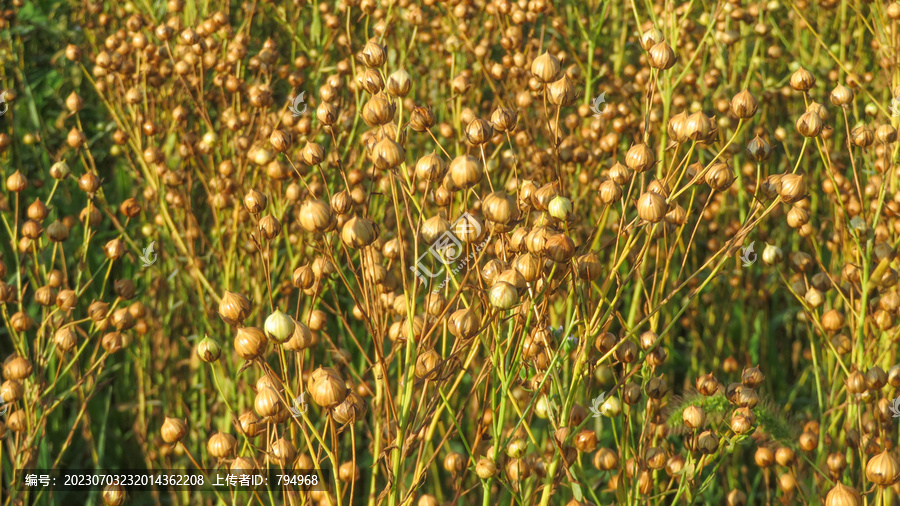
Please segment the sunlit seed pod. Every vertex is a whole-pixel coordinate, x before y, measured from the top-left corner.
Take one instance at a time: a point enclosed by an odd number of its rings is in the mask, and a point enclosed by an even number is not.
[[[517,124],[517,113],[511,109],[503,107],[498,107],[491,113],[491,124],[494,129],[499,132],[508,132],[514,130]]]
[[[180,441],[188,434],[188,427],[184,420],[173,418],[166,416],[160,430],[163,440],[167,443],[172,444]]]
[[[488,142],[494,134],[490,123],[483,119],[479,118],[476,118],[469,122],[465,129],[466,139],[472,144],[476,146],[482,145]]]
[[[715,163],[710,167],[705,176],[706,183],[712,188],[717,191],[724,191],[728,189],[734,181],[735,177],[732,169],[726,163]]]
[[[878,127],[875,132],[875,137],[878,142],[885,143],[894,143],[897,139],[897,131],[891,124],[885,124]]]
[[[668,210],[665,198],[654,192],[647,191],[640,196],[637,203],[638,214],[641,219],[651,223],[657,223],[664,218]]]
[[[470,308],[464,308],[456,311],[451,314],[448,320],[448,331],[455,337],[463,339],[468,339],[476,335],[480,327],[480,321],[474,310]]]
[[[882,451],[873,457],[866,463],[865,474],[868,481],[881,487],[887,487],[897,483],[900,478],[900,462],[888,451]]]
[[[887,374],[880,366],[876,365],[867,370],[865,374],[865,383],[867,388],[871,390],[879,390],[887,384]]]
[[[462,155],[455,158],[450,164],[448,174],[454,184],[461,189],[468,189],[473,187],[479,183],[483,176],[483,166],[479,159],[469,155]]]
[[[696,448],[701,453],[707,455],[715,453],[718,449],[719,443],[719,439],[717,435],[710,430],[708,430],[701,433],[697,438]]]
[[[350,390],[344,400],[334,408],[332,415],[335,421],[340,424],[354,423],[363,419],[367,411],[367,407],[363,398],[357,392]]]
[[[391,122],[394,118],[395,108],[394,104],[382,93],[378,93],[367,100],[363,106],[362,112],[362,116],[367,125],[372,127],[384,125]]]
[[[104,486],[102,490],[101,497],[105,506],[122,506],[126,503],[128,496],[126,489],[123,485],[117,483],[113,483]]]
[[[574,256],[575,250],[575,245],[571,238],[564,234],[554,234],[548,238],[544,246],[543,252],[556,263],[566,263]]]
[[[796,460],[796,455],[792,449],[788,447],[782,446],[775,450],[774,459],[777,464],[783,467],[788,467],[792,465]]]
[[[555,81],[560,69],[560,62],[555,56],[545,51],[545,53],[534,59],[531,65],[531,74],[540,82],[546,84]]]
[[[497,468],[494,460],[488,457],[481,457],[476,464],[475,470],[478,477],[482,479],[489,479],[496,475]]]
[[[712,127],[708,117],[703,113],[699,111],[688,116],[684,125],[686,136],[693,141],[702,141],[709,137]]]
[[[417,107],[410,113],[409,125],[411,129],[417,132],[423,132],[431,129],[436,124],[436,120],[433,111],[430,107]]]
[[[796,121],[795,126],[798,132],[805,137],[811,138],[819,135],[822,131],[825,125],[820,116],[815,112],[810,110],[801,115]]]
[[[550,201],[547,207],[548,213],[552,217],[564,222],[570,217],[574,209],[571,200],[566,197],[558,195]]]
[[[495,223],[506,224],[518,218],[518,210],[514,196],[510,195],[503,191],[496,191],[489,194],[483,198],[481,207],[484,214],[485,218]]]
[[[317,233],[322,233],[329,229],[334,223],[331,207],[323,201],[316,199],[308,199],[301,205],[299,213],[298,221],[302,228],[308,232]]]
[[[532,467],[526,459],[518,458],[511,458],[506,462],[505,471],[506,477],[512,482],[517,483],[525,480],[532,474]]]
[[[237,325],[242,323],[249,316],[251,308],[250,302],[247,298],[240,294],[226,290],[223,295],[218,307],[218,313],[223,320],[230,325]]]
[[[844,485],[838,480],[833,488],[830,489],[825,498],[825,506],[862,506],[863,503],[861,495],[854,488]]]
[[[237,440],[230,434],[218,432],[209,438],[207,445],[207,450],[209,455],[214,458],[221,459],[233,457],[237,447]]]
[[[63,352],[69,352],[73,350],[77,344],[77,336],[72,327],[62,327],[54,333],[54,343],[59,350]]]
[[[792,174],[788,173],[783,175],[780,180],[778,188],[778,193],[783,203],[793,203],[803,199],[807,196],[807,189],[804,176],[797,174]]]
[[[11,431],[19,433],[27,430],[28,426],[25,410],[19,410],[8,413],[6,420],[6,425]]]
[[[578,92],[572,80],[567,75],[548,84],[546,88],[547,92],[547,98],[550,103],[557,106],[564,107],[573,106],[578,97]]]
[[[447,173],[447,162],[433,151],[432,153],[425,155],[418,160],[415,168],[417,177],[430,181],[438,181]]]
[[[337,372],[331,368],[324,368],[320,367],[311,375],[309,383],[307,385],[307,389],[312,399],[317,405],[330,409],[335,407],[345,400],[348,394],[348,390],[343,380]]]
[[[768,160],[772,152],[771,145],[761,137],[757,136],[748,143],[745,150],[749,158],[753,161],[760,163]]]
[[[376,39],[371,39],[366,44],[357,54],[357,58],[367,67],[374,69],[383,66],[386,60],[387,55],[385,47],[377,43]]]
[[[844,317],[842,313],[835,309],[824,312],[821,318],[822,325],[825,330],[831,332],[838,332],[844,325]]]
[[[269,143],[277,153],[283,153],[291,148],[292,142],[290,133],[283,130],[276,129],[272,131],[269,137]]]
[[[683,422],[688,428],[695,429],[701,428],[705,425],[706,419],[706,414],[700,406],[690,405],[683,410],[682,415]]]
[[[600,199],[603,204],[608,205],[616,203],[622,198],[623,190],[621,186],[616,182],[610,179],[602,182],[600,185],[599,192]]]
[[[514,306],[520,301],[515,287],[507,282],[501,281],[494,284],[491,288],[489,294],[489,299],[492,306],[502,311],[511,309]]]
[[[636,172],[641,173],[649,170],[656,164],[656,157],[652,150],[645,144],[641,143],[642,144],[636,144],[629,149],[625,156],[625,165],[630,169]],[[624,184],[620,182],[619,184]]]
[[[0,386],[0,398],[5,403],[13,403],[21,399],[24,393],[24,388],[21,383],[15,380],[5,380]]]
[[[746,88],[733,97],[731,104],[732,111],[739,119],[748,119],[754,116],[758,108],[758,103],[751,93]]]
[[[660,70],[667,70],[674,66],[677,59],[672,47],[662,40],[652,46],[648,51],[649,63],[651,67]]]
[[[236,457],[232,462],[229,468],[230,474],[238,477],[243,476],[251,476],[256,474],[256,465],[252,459],[245,457]]]
[[[628,339],[620,343],[615,351],[614,355],[617,360],[623,363],[631,363],[636,360],[638,352],[637,345]]]
[[[854,95],[852,90],[844,85],[839,84],[830,92],[830,100],[833,105],[840,107],[847,106],[852,102]]]
[[[790,86],[795,90],[805,92],[813,88],[816,82],[815,77],[809,71],[802,67],[801,67],[792,74],[790,81]]]
[[[411,80],[409,74],[403,69],[398,69],[388,76],[386,85],[386,89],[389,94],[395,97],[405,97],[409,94],[411,87]]]
[[[266,350],[268,343],[263,330],[253,327],[243,327],[238,329],[234,341],[234,348],[239,357],[245,360],[251,360],[262,355]]]
[[[575,264],[576,272],[580,279],[588,281],[595,281],[601,276],[603,264],[596,252],[591,251],[577,258]]]
[[[396,168],[405,162],[406,156],[406,152],[402,145],[388,137],[384,137],[374,145],[370,157],[374,165],[379,169],[384,170],[388,170]]]
[[[875,139],[874,131],[864,126],[860,126],[853,129],[850,136],[851,143],[857,147],[864,148],[871,146]]]
[[[261,422],[258,416],[252,411],[246,411],[238,417],[238,425],[242,433],[249,437],[253,437],[261,433],[265,428],[265,424]]]

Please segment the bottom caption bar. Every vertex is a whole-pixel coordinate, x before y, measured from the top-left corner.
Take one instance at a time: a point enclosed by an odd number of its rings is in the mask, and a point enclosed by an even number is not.
[[[275,490],[318,491],[325,490],[330,480],[330,470],[292,470],[270,469],[257,470],[203,469],[155,470],[137,469],[107,469],[103,470],[81,469],[24,469],[17,477],[14,487],[37,490],[82,491],[99,490],[115,486],[134,491],[144,491],[164,489],[209,491],[214,490]]]

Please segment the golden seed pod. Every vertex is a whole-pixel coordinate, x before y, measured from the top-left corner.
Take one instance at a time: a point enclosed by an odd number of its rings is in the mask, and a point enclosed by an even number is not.
[[[862,506],[862,499],[859,493],[853,488],[839,482],[827,493],[825,500],[825,506]]]
[[[704,141],[709,137],[712,131],[712,123],[708,117],[703,113],[698,111],[690,115],[686,118],[684,126],[686,136],[690,139],[696,141]]]
[[[658,42],[649,49],[648,53],[650,66],[659,70],[667,70],[674,66],[677,58],[672,48],[665,42]]]
[[[839,84],[832,91],[830,95],[830,100],[833,105],[840,107],[847,106],[852,102],[854,95],[851,89],[843,85]]]
[[[54,343],[59,350],[63,352],[69,352],[73,350],[77,344],[77,335],[71,327],[62,327],[54,333]]]
[[[218,313],[223,320],[230,325],[234,326],[242,324],[245,319],[249,316],[251,308],[250,302],[247,298],[240,294],[226,290],[222,297],[218,307]]]
[[[208,439],[207,450],[209,455],[214,458],[221,459],[230,458],[235,454],[237,446],[236,438],[230,434],[218,432]]]
[[[283,153],[291,148],[292,142],[291,134],[281,129],[277,129],[272,131],[269,137],[269,142],[275,151],[279,153]]]
[[[705,176],[705,182],[713,189],[717,191],[725,191],[731,186],[735,179],[732,169],[726,163],[715,163],[707,172]]]
[[[508,224],[518,218],[518,206],[517,208],[515,197],[503,191],[494,191],[483,198],[481,208],[484,215],[487,220],[500,224]]]
[[[790,86],[795,90],[804,92],[808,91],[814,87],[816,80],[812,73],[811,73],[801,66],[798,70],[793,73],[790,79]]]
[[[517,483],[525,480],[532,474],[532,467],[528,460],[519,458],[511,458],[506,462],[505,472],[508,479],[512,482]]]
[[[517,291],[515,287],[509,283],[501,281],[494,284],[491,288],[489,294],[489,298],[491,305],[500,310],[503,311],[510,309],[518,303],[519,299]]]
[[[341,215],[346,214],[352,208],[353,202],[351,195],[347,190],[342,190],[333,194],[331,200],[331,205],[332,209],[336,214]]]
[[[236,457],[233,461],[230,467],[230,474],[239,475],[251,475],[256,473],[256,465],[252,459],[244,457]]]
[[[65,51],[65,56],[69,61],[76,62],[80,60],[82,54],[80,48],[72,44],[67,44]]]
[[[123,485],[116,483],[114,484],[104,485],[101,496],[103,501],[106,506],[121,506],[126,503],[127,495],[126,490]]]
[[[867,148],[874,142],[875,138],[874,132],[866,126],[859,126],[852,130],[850,138],[852,144],[861,148]]]
[[[341,239],[346,247],[356,249],[361,249],[372,244],[376,239],[378,234],[372,221],[366,218],[355,215],[348,220],[344,224],[341,231]]]
[[[368,68],[373,69],[383,66],[386,60],[387,55],[385,47],[378,44],[376,39],[371,39],[366,44],[357,54],[357,58]]]
[[[66,107],[71,113],[76,113],[82,110],[84,104],[83,100],[77,93],[73,91],[67,97],[65,101]]]
[[[478,146],[486,143],[490,141],[494,134],[490,123],[481,118],[476,118],[469,122],[465,129],[465,134],[468,141],[472,144]]]
[[[356,80],[359,87],[360,87],[370,94],[374,95],[380,92],[384,89],[384,82],[379,71],[371,69],[365,69],[357,75]]]
[[[301,322],[294,320],[294,331],[290,339],[283,344],[284,349],[290,351],[300,351],[309,348],[315,344],[316,340],[314,336],[307,325]]]
[[[885,450],[871,458],[868,462],[865,470],[866,478],[871,482],[881,487],[888,487],[896,483],[900,480],[900,463],[889,451]]]
[[[772,245],[766,244],[766,245],[763,251],[762,258],[764,263],[769,266],[775,265],[783,261],[784,257],[783,251],[779,247]]]
[[[449,166],[448,175],[453,184],[462,189],[468,189],[473,187],[479,183],[483,176],[483,167],[480,160],[470,155],[462,155],[453,159]]]
[[[108,310],[109,304],[101,301],[93,301],[88,308],[88,314],[91,319],[95,322],[99,322],[105,319],[108,315]]]
[[[541,83],[546,84],[554,81],[560,70],[560,62],[556,57],[545,51],[545,53],[534,59],[531,65],[531,74]]]
[[[239,357],[245,360],[251,360],[262,355],[266,350],[268,343],[264,333],[261,329],[254,327],[242,327],[238,329],[233,343],[235,350]]]
[[[682,413],[682,419],[686,426],[692,429],[702,428],[705,424],[706,420],[706,413],[700,406],[690,405],[684,409]]]
[[[875,132],[875,137],[878,142],[885,143],[894,143],[897,139],[897,131],[891,124],[885,124],[878,127]]]
[[[639,173],[645,172],[651,169],[657,161],[654,153],[646,144],[640,143],[632,146],[625,155],[625,163],[628,168]]]
[[[517,124],[517,113],[510,109],[503,107],[497,107],[491,115],[491,124],[496,131],[501,132],[508,132],[514,130]]]
[[[599,194],[601,202],[606,205],[610,205],[619,201],[623,195],[623,189],[616,181],[609,179],[601,183],[599,189]]]
[[[331,207],[323,201],[316,199],[307,199],[301,206],[298,220],[302,228],[308,232],[317,233],[322,233],[331,227],[334,223]]]
[[[14,193],[18,193],[23,191],[27,188],[28,182],[26,178],[18,170],[15,172],[6,179],[6,186],[7,190]]]
[[[25,411],[20,409],[16,411],[9,413],[7,417],[6,426],[14,432],[24,432],[28,427]]]
[[[452,336],[462,339],[468,339],[473,337],[478,333],[480,325],[480,321],[474,310],[470,308],[464,308],[456,311],[451,314],[448,320],[448,329]]]
[[[170,444],[178,442],[184,438],[187,434],[188,430],[187,424],[183,420],[166,416],[164,422],[161,427],[161,435],[164,441]]]
[[[317,143],[311,142],[307,142],[300,152],[300,160],[307,166],[312,167],[320,164],[324,161],[326,156],[324,147]]]
[[[492,458],[486,457],[481,457],[476,464],[475,471],[477,476],[482,479],[489,479],[496,475],[497,468],[496,464]]]
[[[279,221],[273,215],[268,215],[259,220],[258,227],[260,234],[265,240],[270,241],[277,237],[282,232],[282,227]]]
[[[734,96],[731,103],[732,111],[739,119],[748,119],[753,117],[757,111],[758,107],[758,103],[751,93],[746,89]]]
[[[264,324],[264,329],[267,337],[280,344],[282,344],[289,340],[293,335],[295,330],[295,326],[293,318],[277,309],[267,317]]]
[[[778,193],[783,203],[794,203],[804,199],[807,195],[807,190],[804,177],[798,174],[793,174],[787,173],[782,176],[778,188]]]
[[[544,247],[544,251],[550,259],[557,263],[566,263],[574,256],[575,250],[575,245],[571,238],[564,234],[553,234],[547,241]]]
[[[421,240],[427,244],[432,244],[439,238],[450,230],[450,222],[443,217],[443,215],[436,215],[423,222],[420,231]]]
[[[404,147],[389,137],[384,137],[374,145],[370,156],[372,161],[377,168],[383,170],[388,170],[398,167],[405,162],[406,154]]]
[[[639,217],[644,220],[651,223],[657,223],[663,219],[668,211],[668,207],[665,198],[656,192],[647,191],[640,196],[637,203],[638,213]]]
[[[333,125],[339,119],[339,111],[334,105],[328,102],[321,102],[316,110],[316,118],[323,124],[329,126]]]
[[[466,467],[467,460],[464,455],[458,452],[449,452],[444,459],[443,464],[444,470],[452,474],[457,474],[463,471]]]
[[[425,155],[417,161],[415,169],[417,177],[433,182],[438,181],[444,176],[447,171],[447,164],[445,160],[434,152]]]
[[[264,211],[267,205],[267,197],[262,193],[252,188],[245,196],[243,200],[244,205],[248,212],[254,215],[256,215]]]
[[[563,77],[551,83],[547,87],[547,93],[548,101],[554,105],[567,107],[574,105],[578,97],[578,92],[573,82],[569,77],[564,75]]]
[[[441,356],[434,349],[430,349],[419,354],[416,360],[414,373],[419,379],[437,380],[440,375],[440,366],[442,362]]]
[[[687,123],[688,117],[687,112],[683,111],[672,116],[667,125],[667,132],[669,137],[677,143],[683,143],[689,140],[687,128]]]
[[[365,401],[356,391],[350,390],[344,400],[333,410],[332,415],[335,421],[342,425],[359,421],[363,419],[367,411],[367,407]]]
[[[68,164],[63,160],[62,160],[53,164],[50,169],[50,174],[54,179],[61,180],[66,178],[70,174],[70,170]]]
[[[331,368],[324,368],[320,367],[312,373],[307,388],[312,400],[318,405],[330,409],[335,407],[345,400],[348,391],[343,380],[337,372]]]
[[[794,463],[796,459],[796,455],[792,449],[787,447],[779,447],[775,452],[774,458],[776,463],[781,466],[788,467]]]
[[[269,458],[270,462],[277,466],[285,468],[291,468],[297,456],[297,452],[295,447],[291,441],[283,437],[282,437],[272,442],[269,449]]]
[[[411,80],[409,75],[405,69],[399,69],[395,71],[388,77],[386,87],[388,93],[395,97],[405,97],[409,94],[411,87]]]
[[[746,506],[747,502],[747,495],[742,491],[735,489],[729,492],[726,497],[726,506]]]
[[[198,357],[203,361],[209,363],[216,361],[221,355],[221,348],[216,341],[207,336],[198,343],[197,352]]]
[[[809,110],[800,116],[796,121],[795,126],[798,132],[805,137],[811,138],[819,135],[822,131],[825,125],[821,117],[815,111]]]
[[[697,439],[696,446],[697,450],[702,454],[708,455],[714,453],[718,449],[719,439],[717,435],[712,430],[707,430],[702,432]]]
[[[367,100],[363,107],[362,116],[365,122],[371,127],[384,125],[392,121],[395,113],[395,105],[382,93],[378,93]]]
[[[649,29],[642,34],[640,40],[641,47],[646,51],[648,51],[654,46],[664,40],[664,36],[660,30],[654,26]]]
[[[238,418],[238,422],[241,432],[249,437],[253,437],[259,434],[265,428],[265,424],[261,423],[258,416],[252,411],[246,411]]]
[[[13,403],[21,399],[24,393],[24,389],[20,382],[13,380],[8,380],[0,384],[0,398],[5,403]]]
[[[573,212],[573,205],[570,199],[557,194],[548,204],[547,209],[549,215],[561,221],[566,221]]]
[[[258,389],[254,401],[254,411],[262,418],[273,417],[279,414],[284,408],[283,404],[275,388],[270,385],[264,385]]]
[[[768,160],[772,152],[771,145],[758,135],[748,143],[745,150],[750,160],[757,162],[762,162]]]
[[[36,323],[25,311],[19,311],[10,316],[10,327],[17,332],[24,332],[32,329],[35,327]]]
[[[431,107],[416,107],[410,114],[409,125],[411,129],[417,132],[423,132],[431,129],[436,123],[436,119],[432,110]]]
[[[574,446],[579,452],[588,453],[592,452],[595,450],[598,443],[596,432],[588,429],[584,429],[577,434],[574,439]]]

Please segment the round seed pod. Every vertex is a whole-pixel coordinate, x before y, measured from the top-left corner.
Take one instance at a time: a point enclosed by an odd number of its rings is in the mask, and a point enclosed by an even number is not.
[[[805,198],[807,194],[807,190],[804,177],[798,174],[791,174],[790,173],[782,175],[778,189],[778,193],[784,203],[792,203],[797,202]]]
[[[540,82],[546,84],[554,81],[560,70],[560,61],[554,56],[545,51],[545,53],[534,59],[531,65],[531,74]]]
[[[838,481],[832,489],[827,493],[825,500],[825,506],[862,506],[862,499],[860,494],[854,488],[844,485]]]
[[[711,120],[701,112],[698,111],[688,116],[684,126],[687,137],[692,140],[697,141],[702,141],[708,138],[712,130]]]
[[[248,299],[242,295],[226,290],[219,304],[218,311],[221,318],[230,325],[237,325],[242,324],[250,312],[251,307]]]
[[[252,188],[245,196],[243,200],[243,204],[249,213],[256,215],[264,211],[267,205],[267,197],[262,193]]]
[[[294,319],[277,309],[273,313],[268,316],[264,324],[264,329],[267,337],[280,344],[284,343],[292,337],[294,333]]]
[[[340,376],[334,369],[321,367],[312,373],[307,388],[312,400],[318,405],[330,409],[335,407],[341,403],[347,396],[347,388]]]
[[[491,288],[489,294],[490,303],[496,308],[502,311],[510,309],[519,301],[518,295],[515,287],[507,282],[501,281],[494,284]]]
[[[432,153],[426,155],[420,158],[416,164],[416,173],[417,177],[433,182],[438,181],[443,178],[447,171],[447,163],[438,155],[433,150]]]
[[[683,421],[688,428],[695,429],[701,428],[705,425],[706,419],[706,415],[704,411],[700,406],[690,405],[683,410],[682,415]]]
[[[69,352],[73,350],[77,344],[77,336],[72,327],[62,327],[54,333],[54,343],[59,350],[63,352]]]
[[[362,116],[367,125],[374,127],[384,125],[392,121],[395,113],[395,107],[391,101],[382,93],[378,93],[370,98],[363,106]]]
[[[657,223],[664,218],[668,210],[665,198],[655,192],[647,191],[640,196],[637,203],[638,213],[639,217],[644,220],[651,223]]]
[[[483,167],[480,160],[470,155],[462,155],[455,158],[450,164],[448,174],[454,185],[461,189],[468,189],[473,187],[480,182],[483,176]]]
[[[126,490],[122,485],[116,483],[103,486],[101,497],[105,505],[106,506],[121,506],[125,504],[128,496]]]
[[[815,84],[816,79],[809,71],[802,67],[793,73],[790,79],[790,85],[794,90],[805,92],[811,90]]]
[[[490,141],[494,134],[491,125],[485,120],[480,118],[476,118],[467,124],[465,129],[466,139],[472,144],[477,146],[482,145]]]
[[[283,437],[282,437],[272,442],[270,446],[268,454],[269,460],[274,465],[285,468],[290,468],[292,467],[297,455],[296,449],[291,441]]]
[[[239,357],[245,360],[251,360],[260,356],[265,353],[268,343],[263,331],[255,327],[243,327],[238,330],[234,340],[234,348]]]
[[[302,228],[308,232],[317,233],[322,233],[331,227],[334,223],[331,207],[323,201],[316,199],[307,199],[301,206],[298,221]]]
[[[406,97],[409,93],[411,89],[411,80],[409,75],[405,69],[398,69],[388,76],[386,87],[389,94],[395,97]]]
[[[260,422],[259,417],[252,411],[245,411],[238,419],[240,430],[249,437],[253,437],[261,433],[265,429],[265,424]]]
[[[569,77],[564,75],[563,77],[549,84],[546,89],[548,100],[551,104],[564,107],[573,106],[578,96],[577,88]]]
[[[265,418],[277,415],[283,408],[283,404],[277,392],[273,386],[267,385],[259,386],[254,401],[254,410],[260,417]]]
[[[333,410],[332,415],[335,421],[341,424],[353,423],[363,419],[367,411],[367,407],[363,398],[356,392],[351,390],[345,399]]]
[[[733,97],[731,104],[732,111],[739,119],[748,119],[753,117],[757,111],[758,107],[758,103],[751,93],[746,88]]]
[[[497,469],[494,460],[488,457],[481,457],[478,461],[475,468],[476,474],[479,478],[484,479],[489,479],[493,477],[496,473]]]
[[[440,366],[442,359],[440,355],[435,350],[431,349],[418,354],[415,366],[415,376],[421,379],[437,380],[440,375]]]
[[[411,112],[410,116],[409,125],[411,129],[417,132],[424,132],[431,129],[436,124],[436,120],[434,116],[433,111],[430,107],[417,107]]]
[[[7,415],[6,426],[14,432],[24,432],[28,427],[25,411],[20,409],[12,412]]]
[[[480,321],[474,310],[470,308],[464,308],[456,311],[451,314],[448,320],[448,329],[452,336],[462,339],[468,339],[474,337],[478,332],[480,325]]]
[[[677,58],[671,46],[664,42],[658,42],[649,49],[648,53],[650,66],[659,70],[667,70],[674,66]]]
[[[188,429],[187,424],[183,420],[166,416],[164,422],[161,427],[161,436],[166,443],[172,444],[180,441],[187,435]]]
[[[636,144],[629,149],[625,157],[625,163],[628,168],[636,172],[641,173],[650,169],[656,164],[656,157],[652,150],[645,144],[641,143],[642,144]]]
[[[353,216],[343,226],[341,232],[341,240],[348,248],[361,249],[372,244],[378,236],[377,232],[372,221],[364,217]]]
[[[508,132],[514,130],[517,124],[517,113],[510,109],[503,107],[497,107],[491,115],[491,124],[494,129],[499,132]]]
[[[745,150],[750,160],[759,163],[768,160],[772,152],[771,145],[761,137],[757,136],[748,143]]]
[[[601,202],[606,205],[614,204],[622,198],[623,192],[622,187],[612,179],[601,182],[599,189],[599,194]]]
[[[218,342],[208,337],[204,337],[197,346],[197,356],[203,361],[209,363],[216,361],[221,355],[221,349]]]
[[[713,189],[717,191],[724,191],[728,189],[734,181],[735,177],[732,170],[727,164],[721,163],[716,163],[707,171],[705,178],[706,183]]]
[[[405,162],[406,153],[403,147],[392,139],[388,137],[385,137],[376,143],[372,150],[371,157],[373,163],[378,169],[385,170],[389,170],[398,167]]]
[[[795,126],[798,132],[805,137],[809,138],[818,136],[822,131],[825,125],[821,117],[814,110],[809,110],[800,116],[796,121]]]
[[[5,379],[20,381],[25,379],[30,376],[33,370],[33,367],[30,361],[26,358],[16,355],[11,355],[3,362],[3,375]]]
[[[847,106],[852,102],[854,95],[851,89],[839,83],[832,91],[830,95],[830,100],[833,105],[840,107]]]
[[[12,403],[21,399],[24,393],[24,389],[20,382],[13,380],[5,380],[0,386],[0,398],[5,403]]]
[[[896,483],[900,478],[900,464],[897,460],[890,452],[885,450],[871,458],[868,462],[865,470],[866,478],[872,483],[881,487],[887,487]]]
[[[483,198],[481,208],[485,218],[493,222],[501,224],[507,224],[518,218],[518,210],[514,196],[510,195],[503,191],[494,191]]]
[[[209,455],[214,458],[220,459],[229,458],[233,456],[236,450],[237,442],[235,438],[230,434],[218,432],[208,439],[207,450]]]

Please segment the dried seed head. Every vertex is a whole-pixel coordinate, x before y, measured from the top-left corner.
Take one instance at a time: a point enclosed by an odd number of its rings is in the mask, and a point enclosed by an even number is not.
[[[374,145],[370,156],[373,162],[376,167],[382,170],[389,170],[398,167],[405,162],[406,153],[404,147],[389,137],[384,137]]]
[[[751,160],[759,163],[768,160],[772,151],[770,144],[758,135],[748,143],[746,147],[746,153]]]
[[[706,419],[706,414],[700,406],[690,405],[683,410],[682,415],[683,421],[688,428],[695,429],[701,428],[705,425]]]
[[[431,129],[436,124],[436,120],[433,111],[430,107],[417,107],[411,112],[410,116],[409,125],[411,129],[417,132],[423,132]]]
[[[837,481],[834,487],[827,493],[825,500],[825,506],[862,506],[862,499],[860,494],[853,488],[845,485],[839,481]]]
[[[900,464],[894,456],[889,451],[885,450],[871,458],[868,462],[865,470],[867,479],[871,482],[881,487],[887,487],[896,483],[900,478]]]
[[[170,444],[178,442],[186,436],[188,431],[187,425],[183,420],[175,418],[171,418],[167,416],[161,428],[161,435],[164,441]]]
[[[500,132],[507,132],[515,129],[517,122],[517,115],[515,111],[504,107],[498,107],[493,112],[491,116],[491,123],[494,129]]]
[[[405,97],[409,94],[411,87],[411,80],[409,75],[404,69],[400,69],[393,72],[388,78],[386,87],[389,94],[395,97]]]
[[[244,320],[249,315],[251,307],[249,300],[242,295],[226,290],[219,304],[218,311],[221,318],[230,325],[237,325],[242,324]]]
[[[508,282],[501,281],[494,284],[491,288],[489,294],[489,298],[491,305],[500,310],[503,311],[510,309],[516,304],[518,303],[519,299],[516,288]]]
[[[267,197],[262,193],[252,188],[245,196],[243,200],[244,205],[248,212],[254,215],[261,213],[267,207]]]
[[[438,181],[444,176],[447,170],[447,162],[433,151],[431,153],[426,155],[419,159],[415,168],[417,177],[430,181]]]
[[[472,144],[478,146],[489,142],[493,135],[493,130],[490,124],[486,120],[479,118],[474,118],[466,127],[465,132],[467,140]]]
[[[21,192],[27,188],[28,182],[26,178],[18,170],[8,177],[6,181],[6,187],[8,191],[15,193]]]
[[[664,36],[660,30],[654,26],[648,30],[643,33],[640,40],[641,46],[645,51],[649,51],[652,47],[664,40]]]
[[[640,218],[651,223],[657,223],[664,218],[668,210],[665,198],[657,193],[651,191],[647,191],[640,196],[637,203],[638,213]]]
[[[515,197],[503,191],[497,191],[486,195],[482,201],[482,211],[486,219],[499,224],[507,224],[518,218],[518,209],[516,205]]]
[[[251,360],[260,356],[265,352],[268,344],[264,333],[261,329],[254,327],[243,327],[238,329],[234,341],[234,348],[239,357],[245,360]]]
[[[323,368],[321,367],[315,370],[310,377],[307,389],[312,399],[318,405],[330,409],[339,405],[347,396],[347,389],[343,380],[337,372],[331,368]]]
[[[377,232],[372,221],[366,218],[357,216],[352,216],[343,226],[341,232],[341,240],[348,248],[361,249],[373,243],[377,237]]]
[[[629,149],[625,157],[625,163],[628,168],[639,173],[645,172],[653,167],[656,161],[655,154],[646,144],[640,143],[641,144],[636,144]]]
[[[370,98],[363,106],[362,114],[363,120],[371,127],[383,125],[391,122],[394,118],[395,108],[394,104],[382,93],[378,93]]]
[[[235,438],[230,434],[218,432],[208,439],[207,448],[208,452],[211,457],[219,459],[229,458],[233,456],[236,450],[237,442]]]
[[[283,153],[289,149],[290,149],[292,142],[291,136],[287,131],[277,129],[273,130],[269,138],[269,142],[277,153]]]
[[[805,92],[810,90],[815,84],[816,80],[812,73],[811,73],[801,66],[798,70],[793,73],[790,79],[790,85],[794,90]]]
[[[830,100],[832,104],[839,107],[848,106],[853,99],[853,93],[851,89],[843,85],[839,84],[832,91],[830,95]]]
[[[473,187],[479,183],[483,176],[483,167],[480,160],[470,155],[460,155],[453,160],[450,164],[448,174],[453,184],[462,189],[468,189]]]
[[[357,58],[366,66],[372,69],[382,67],[386,60],[386,48],[377,43],[376,39],[370,39],[367,43],[357,55]]]
[[[801,174],[793,174],[787,173],[782,176],[778,188],[778,193],[784,203],[794,203],[804,199],[807,195],[807,190],[804,178]]]
[[[650,66],[659,70],[667,70],[674,66],[677,58],[672,48],[665,42],[658,42],[649,49],[648,53]]]
[[[758,103],[751,93],[746,89],[745,89],[733,97],[731,105],[734,113],[739,119],[748,119],[754,116],[758,108]]]
[[[334,223],[331,207],[323,201],[316,199],[307,199],[301,206],[298,220],[302,228],[308,232],[317,233],[322,233],[329,229]]]
[[[531,69],[532,74],[540,83],[547,84],[555,80],[556,76],[559,72],[560,68],[560,64],[559,60],[548,52],[545,52],[544,54],[538,57],[532,62]]]
[[[356,392],[351,390],[343,401],[333,410],[332,415],[335,421],[342,425],[362,420],[367,412],[367,407],[364,399]]]
[[[602,204],[609,205],[617,202],[622,198],[623,190],[621,186],[615,181],[610,179],[601,183],[599,190],[599,194]]]

